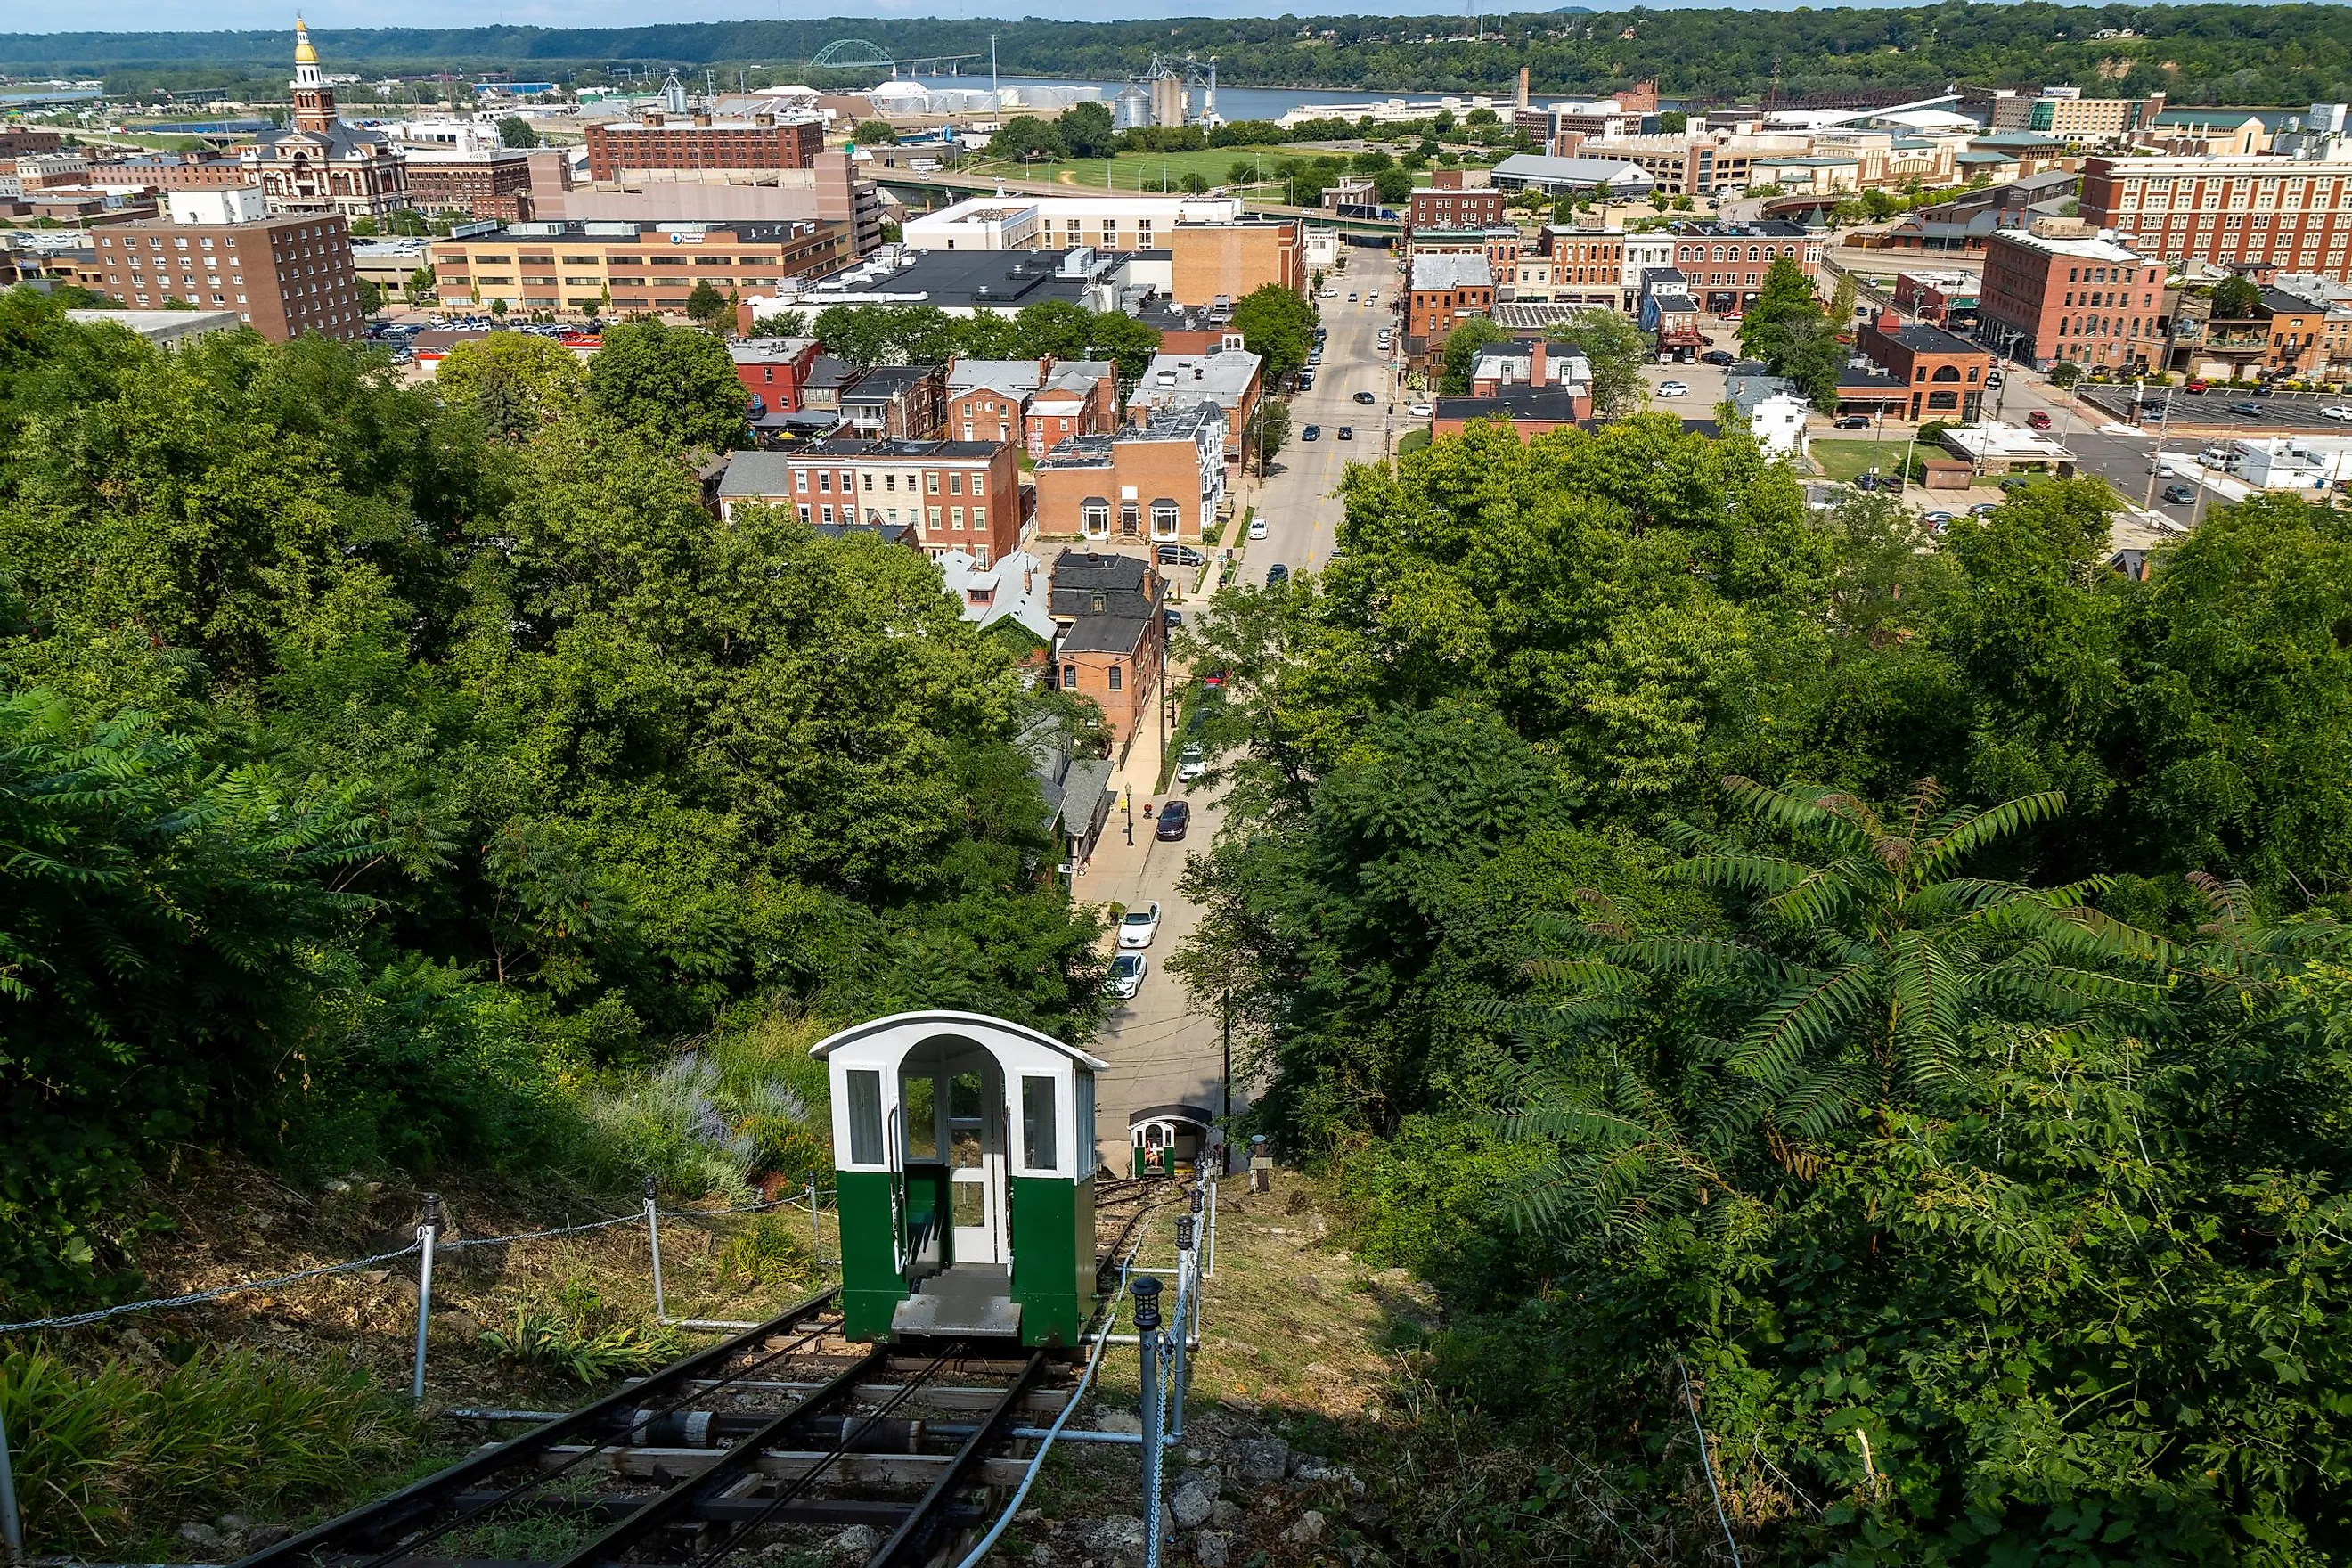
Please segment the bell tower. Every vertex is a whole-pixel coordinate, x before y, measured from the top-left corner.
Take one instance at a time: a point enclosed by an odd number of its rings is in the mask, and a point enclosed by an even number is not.
[[[310,39],[305,22],[298,16],[296,26],[295,75],[291,83],[295,125],[299,130],[322,134],[331,133],[338,118],[334,95],[320,71],[317,52]]]

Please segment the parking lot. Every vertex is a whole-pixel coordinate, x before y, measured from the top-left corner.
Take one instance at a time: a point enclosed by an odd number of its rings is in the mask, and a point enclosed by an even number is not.
[[[1710,419],[1725,396],[1724,372],[1719,366],[1702,364],[1663,364],[1652,363],[1643,366],[1643,378],[1650,389],[1652,411],[1674,413],[1685,419]],[[1659,396],[1657,387],[1676,381],[1689,389],[1684,395],[1670,398]]]
[[[2258,397],[2249,389],[2216,385],[2200,395],[2188,394],[2179,386],[2169,389],[2168,420],[2171,426],[2230,430],[2234,433],[2297,433],[2352,435],[2352,419],[2329,418],[2320,411],[2329,407],[2352,407],[2352,397],[2329,393],[2282,393]],[[2164,402],[2168,389],[2141,390],[2119,385],[2084,389],[2081,401],[2122,422],[2134,422],[2136,403]],[[2234,411],[2242,405],[2260,410],[2252,416]]]

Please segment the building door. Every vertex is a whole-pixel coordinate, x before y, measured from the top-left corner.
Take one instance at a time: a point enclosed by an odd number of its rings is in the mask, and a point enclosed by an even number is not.
[[[992,1059],[968,1070],[959,1071],[949,1081],[948,1109],[952,1257],[957,1264],[1003,1265],[1009,1258],[1005,1238],[1006,1182],[1004,1092],[1001,1069]]]

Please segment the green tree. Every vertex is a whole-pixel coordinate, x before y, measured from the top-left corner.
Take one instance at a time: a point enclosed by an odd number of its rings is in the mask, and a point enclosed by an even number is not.
[[[541,138],[530,121],[519,116],[501,117],[496,123],[501,146],[509,149],[530,149],[541,145]]]
[[[519,332],[499,332],[453,346],[440,363],[434,384],[435,393],[450,407],[472,412],[490,432],[509,440],[523,440],[577,406],[587,385],[587,374],[574,353],[544,337]]]
[[[2070,390],[2082,381],[2084,373],[2080,364],[2070,361],[2061,361],[2052,365],[2048,373],[2048,379],[2053,387],[2063,392]]]
[[[1458,323],[1447,335],[1441,355],[1440,396],[1467,396],[1478,352],[1487,346],[1510,341],[1508,332],[1487,318],[1475,317]]]
[[[1383,204],[1396,205],[1408,201],[1416,183],[1411,172],[1400,167],[1381,169],[1373,177],[1375,191]]]
[[[1089,356],[1116,363],[1122,385],[1131,385],[1143,376],[1152,357],[1159,353],[1163,337],[1160,330],[1118,311],[1105,311],[1094,316],[1088,333],[1087,349]]]
[[[608,327],[589,372],[588,404],[598,415],[668,447],[725,450],[740,444],[746,430],[746,395],[725,346],[707,333],[652,321],[634,321]]]
[[[1259,464],[1261,475],[1266,471],[1265,466],[1278,456],[1290,433],[1291,420],[1287,405],[1278,397],[1265,395],[1258,400],[1243,432],[1242,457],[1244,463],[1254,458]]]
[[[1640,367],[1648,361],[1653,351],[1650,338],[1620,313],[1608,310],[1580,310],[1549,330],[1549,336],[1581,353],[1592,367],[1592,405],[1597,417],[1620,417],[1639,408],[1644,387]]]
[[[1118,150],[1110,107],[1101,102],[1084,101],[1068,106],[1054,123],[1068,155],[1075,158],[1109,158]]]
[[[730,323],[731,312],[728,299],[707,279],[699,279],[689,292],[685,306],[686,314],[699,326],[709,331],[719,331]]]
[[[362,312],[373,316],[383,307],[383,295],[381,287],[371,279],[359,279],[357,288],[357,292]]]
[[[1049,357],[1058,361],[1087,358],[1088,341],[1095,315],[1073,301],[1047,300],[1023,307],[1013,319],[1013,339],[1024,357]]]
[[[850,133],[850,142],[858,146],[894,146],[898,139],[895,131],[887,120],[870,119],[856,122]]]
[[[1303,367],[1312,344],[1317,318],[1315,307],[1296,289],[1270,282],[1244,296],[1234,303],[1231,329],[1242,334],[1245,347],[1264,360],[1263,376],[1268,387],[1283,384]]]
[[[2245,320],[2266,314],[2263,308],[2261,288],[2246,277],[2233,274],[2213,286],[2210,300],[2211,316],[2218,320]]]
[[[1039,158],[1066,158],[1069,154],[1054,122],[1031,115],[1016,115],[1005,121],[992,135],[987,148],[990,158],[1026,162]]]
[[[437,281],[433,268],[428,265],[415,269],[409,274],[404,291],[411,302],[421,302],[435,297]]]

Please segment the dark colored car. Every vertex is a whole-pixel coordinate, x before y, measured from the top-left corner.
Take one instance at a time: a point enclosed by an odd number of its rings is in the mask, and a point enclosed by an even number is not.
[[[1699,363],[1727,366],[1735,363],[1735,357],[1727,352],[1720,350],[1713,350],[1702,353],[1699,357]]]
[[[1154,836],[1160,841],[1180,841],[1184,839],[1189,826],[1190,804],[1181,798],[1167,802],[1159,808]]]
[[[1865,473],[1856,477],[1853,482],[1857,489],[1867,491],[1897,489],[1894,479]]]
[[[1310,424],[1304,426],[1301,432],[1301,440],[1306,441],[1313,441],[1318,439],[1321,434],[1321,427],[1318,425]]]
[[[1269,566],[1266,571],[1265,581],[1268,586],[1277,585],[1286,583],[1289,574],[1287,566],[1278,563]]]
[[[2252,395],[2258,398],[2269,398],[2276,395],[2277,389],[2274,384],[2265,383],[2256,386],[2253,390]]]
[[[2258,405],[2251,402],[2241,402],[2230,405],[2229,412],[2234,415],[2245,417],[2260,417],[2263,412]]]
[[[1369,391],[1360,391],[1353,395],[1353,399],[1357,404],[1368,406],[1374,405],[1377,400],[1375,395]]]
[[[2162,500],[2168,504],[2187,505],[2193,504],[2196,499],[2194,490],[2185,484],[2174,484],[2165,488],[2162,493]]]
[[[1343,441],[1353,440],[1352,426],[1343,425],[1338,428],[1337,438]]]
[[[1871,422],[1867,416],[1850,415],[1838,417],[1833,422],[1833,427],[1840,429],[1866,429],[1870,427]]]
[[[1161,564],[1196,566],[1205,564],[1205,556],[1199,551],[1192,547],[1174,543],[1162,543],[1157,547],[1157,562]]]
[[[1182,611],[1171,606],[1163,608],[1163,623],[1170,627],[1181,627],[1183,624]]]

